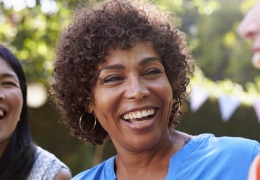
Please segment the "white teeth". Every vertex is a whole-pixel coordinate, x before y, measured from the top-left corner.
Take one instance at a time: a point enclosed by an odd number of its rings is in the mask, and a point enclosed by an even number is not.
[[[150,110],[145,110],[133,112],[123,115],[123,118],[126,120],[140,118],[146,117],[150,115],[153,115],[155,113],[155,109],[148,109]]]
[[[142,118],[142,114],[139,110],[137,113],[137,118]]]
[[[127,113],[125,116],[124,114],[124,119],[129,119],[129,115]]]
[[[0,117],[3,117],[4,115],[4,111],[2,110],[0,110]]]
[[[137,116],[135,113],[132,113],[132,115],[134,119],[138,117]]]
[[[144,117],[148,116],[148,112],[146,111],[142,111],[142,116]]]

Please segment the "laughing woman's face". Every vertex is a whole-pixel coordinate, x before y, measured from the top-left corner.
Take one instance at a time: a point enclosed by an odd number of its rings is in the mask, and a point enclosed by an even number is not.
[[[19,121],[23,103],[23,99],[18,78],[14,71],[12,69],[2,57],[0,55],[0,157],[1,157],[15,129]]]
[[[96,114],[97,118],[102,126],[107,131],[117,150],[122,149],[134,152],[140,152],[152,148],[166,137],[168,130],[168,123],[173,101],[172,89],[164,70],[160,57],[153,48],[153,43],[149,42],[139,42],[135,47],[126,50],[122,50],[118,48],[114,50],[110,50],[104,64],[100,65],[98,75],[97,82],[93,90],[94,94],[94,100],[90,108]]]

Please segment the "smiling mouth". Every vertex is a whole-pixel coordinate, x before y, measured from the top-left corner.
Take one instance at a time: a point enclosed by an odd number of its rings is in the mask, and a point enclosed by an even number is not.
[[[256,54],[255,52],[252,58],[252,63],[254,67],[260,69],[260,52],[256,52]]]
[[[131,123],[138,124],[142,124],[146,122],[154,116],[156,112],[155,108],[151,108],[151,109],[136,111],[125,114],[120,117],[123,120]]]
[[[4,118],[6,114],[3,110],[0,110],[0,120]]]

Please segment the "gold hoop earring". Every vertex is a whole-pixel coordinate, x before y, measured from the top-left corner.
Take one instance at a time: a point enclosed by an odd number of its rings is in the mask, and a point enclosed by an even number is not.
[[[96,117],[94,113],[93,114],[95,118],[95,120],[93,128],[89,131],[87,132],[82,129],[81,122],[83,116],[82,114],[79,120],[79,126],[82,132],[84,133],[88,133],[88,134],[92,132],[95,128],[96,124]]]

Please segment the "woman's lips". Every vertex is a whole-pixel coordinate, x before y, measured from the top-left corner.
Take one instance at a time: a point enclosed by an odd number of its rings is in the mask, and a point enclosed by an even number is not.
[[[252,58],[252,63],[255,68],[260,69],[260,51],[256,51],[258,52],[255,52]]]
[[[155,113],[154,115],[147,117],[139,119],[135,118],[137,119],[125,120],[122,119],[123,125],[124,123],[127,127],[136,132],[142,132],[147,131],[152,129],[150,128],[153,128],[155,124],[155,118],[154,120]]]

